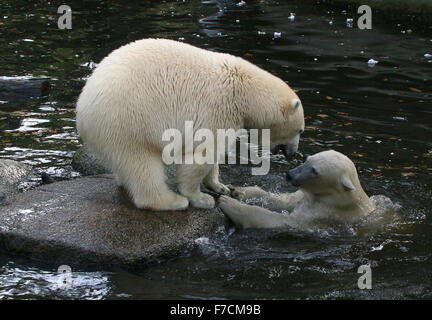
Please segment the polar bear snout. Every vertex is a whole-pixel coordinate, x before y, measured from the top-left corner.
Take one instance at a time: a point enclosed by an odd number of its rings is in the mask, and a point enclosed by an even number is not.
[[[291,183],[293,186],[298,187],[302,186],[305,184],[309,184],[309,181],[313,179],[315,175],[312,173],[313,171],[308,163],[304,163],[304,164],[292,169],[287,172],[286,177],[287,181]]]
[[[286,159],[288,159],[295,155],[297,153],[298,149],[298,145],[296,146],[289,144],[280,144],[271,150],[272,154],[277,154],[280,152],[282,152]]]
[[[298,179],[298,175],[296,175],[295,171],[297,168],[295,169],[289,170],[286,175],[286,180],[291,183],[294,187],[300,187],[300,181]]]
[[[286,144],[281,147],[282,152],[287,159],[297,154],[298,150],[298,143],[296,144]]]

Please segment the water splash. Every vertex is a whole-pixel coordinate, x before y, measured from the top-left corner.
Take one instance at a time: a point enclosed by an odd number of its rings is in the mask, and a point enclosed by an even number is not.
[[[72,272],[72,284],[70,288],[64,289],[59,289],[59,275],[55,272],[46,271],[30,268],[23,268],[17,267],[11,264],[7,264],[0,269],[0,281],[2,284],[0,292],[0,299],[33,299],[37,298],[41,299],[52,298],[54,297],[60,299],[68,298],[85,299],[92,299],[97,300],[105,298],[110,294],[111,290],[106,272]]]

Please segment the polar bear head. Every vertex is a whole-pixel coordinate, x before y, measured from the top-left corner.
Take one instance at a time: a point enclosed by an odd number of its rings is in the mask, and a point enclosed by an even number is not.
[[[294,185],[307,192],[316,196],[341,195],[352,195],[362,190],[355,166],[351,160],[346,156],[333,150],[328,150],[308,157],[305,163],[291,170],[287,174],[287,179]]]
[[[306,194],[309,201],[305,201],[306,205],[312,205],[320,216],[347,222],[352,221],[365,216],[374,210],[375,206],[363,190],[359,180],[355,166],[351,160],[346,156],[333,150],[328,150],[308,157],[304,164],[287,172],[287,178],[293,185],[297,187]]]
[[[288,101],[280,108],[282,116],[281,121],[274,124],[271,130],[271,145],[272,153],[278,153],[280,150],[287,157],[296,153],[298,149],[300,138],[300,136],[304,131],[305,124],[304,119],[304,114],[302,104],[299,98],[295,97]]]
[[[261,129],[270,129],[270,148],[276,151],[282,150],[286,156],[297,152],[300,136],[303,132],[305,127],[303,107],[299,98],[295,92],[283,81],[279,78],[258,68],[247,64],[250,67],[249,74],[253,74],[250,79],[250,85],[246,95],[247,112],[245,115],[245,128],[250,129],[254,128]]]

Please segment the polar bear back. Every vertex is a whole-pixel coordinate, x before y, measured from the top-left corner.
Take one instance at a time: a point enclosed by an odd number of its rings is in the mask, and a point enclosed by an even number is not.
[[[230,55],[212,52],[174,41],[159,39],[144,39],[124,46],[114,51],[101,62],[87,82],[77,104],[77,126],[80,134],[88,144],[101,145],[99,139],[107,139],[106,143],[125,142],[117,140],[121,138],[138,142],[143,138],[158,148],[162,148],[161,139],[163,130],[170,128],[182,129],[186,120],[192,120],[197,126],[212,129],[217,127],[236,126],[235,119],[220,118],[228,111],[223,109],[234,105],[230,84],[220,70],[225,62],[236,59],[243,60]],[[216,118],[220,123],[215,123]]]

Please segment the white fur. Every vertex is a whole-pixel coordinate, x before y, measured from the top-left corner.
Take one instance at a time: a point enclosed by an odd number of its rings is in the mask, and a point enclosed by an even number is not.
[[[233,196],[243,200],[254,198],[263,198],[276,210],[287,210],[291,212],[289,215],[279,214],[263,208],[244,204],[234,199],[224,196],[220,198],[220,206],[223,211],[235,224],[244,228],[263,228],[294,227],[299,228],[310,227],[313,223],[326,221],[353,222],[365,216],[374,210],[374,205],[361,187],[355,166],[349,158],[338,152],[330,150],[310,156],[303,165],[290,171],[301,180],[299,190],[293,193],[281,194],[268,193],[258,187],[240,187],[234,189]],[[312,169],[316,170],[317,174],[313,173]]]
[[[276,144],[298,140],[298,131],[304,127],[303,108],[297,104],[298,97],[282,80],[240,58],[227,54],[212,52],[179,42],[162,39],[144,39],[123,46],[104,58],[87,82],[77,102],[77,128],[83,140],[115,174],[119,183],[128,189],[137,207],[158,210],[176,210],[186,208],[190,201],[193,206],[207,208],[214,207],[214,199],[200,191],[200,183],[204,181],[208,186],[218,192],[228,192],[227,188],[218,181],[217,165],[179,165],[177,169],[177,181],[181,195],[173,192],[166,185],[161,153],[165,144],[162,140],[163,131],[171,127],[183,131],[185,121],[194,120],[194,129],[206,128],[215,132],[216,129],[265,128],[271,129],[272,143]],[[293,104],[297,106],[293,111]]]

